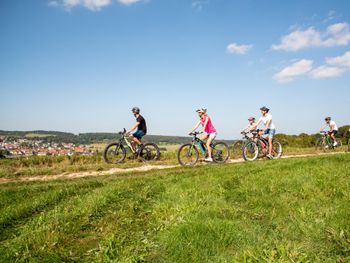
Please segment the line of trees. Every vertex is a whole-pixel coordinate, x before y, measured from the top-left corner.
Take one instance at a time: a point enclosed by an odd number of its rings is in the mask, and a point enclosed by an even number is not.
[[[52,131],[45,131],[41,130],[35,131],[6,131],[0,130],[0,136],[4,136],[12,138],[24,137],[28,134],[31,134],[31,139],[36,138],[48,142],[83,144],[107,143],[117,139],[119,135],[115,133],[81,133],[76,135],[71,133]],[[298,135],[277,134],[276,137],[284,146],[304,147],[310,147],[314,146],[317,138],[322,135],[318,134],[313,134],[311,135],[303,133]],[[189,142],[189,137],[173,136],[146,135],[144,140],[154,142],[158,144],[181,144]],[[337,136],[338,138],[342,138],[344,144],[350,137],[350,131],[349,133],[350,124],[339,128]],[[229,144],[233,142],[233,141],[225,141]],[[38,133],[38,137],[34,136]],[[44,133],[45,137],[41,137]]]

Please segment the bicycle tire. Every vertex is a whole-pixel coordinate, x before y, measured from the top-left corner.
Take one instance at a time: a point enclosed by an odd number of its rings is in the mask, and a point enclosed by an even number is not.
[[[229,158],[229,147],[226,143],[222,142],[214,142],[212,146],[212,158],[215,163],[225,163]]]
[[[196,164],[197,163],[199,158],[199,154],[198,150],[195,146],[190,143],[182,145],[179,149],[178,148],[177,157],[178,161],[180,165],[185,166],[192,166]],[[184,160],[181,156],[182,153],[186,154],[183,156],[192,157],[192,156],[194,157],[192,161],[188,161]],[[187,150],[187,155],[186,153]],[[190,151],[191,149],[191,153]]]
[[[256,142],[252,141],[249,141],[244,144],[242,152],[243,159],[246,161],[252,161],[256,160],[259,156],[259,148]],[[251,154],[252,154],[252,156],[248,155]]]
[[[324,148],[324,139],[322,138],[318,138],[316,141],[315,146],[316,150],[320,150],[320,149]]]
[[[282,156],[283,150],[282,144],[277,140],[273,140],[272,147],[273,149],[272,154],[274,158],[274,159],[278,159]]]
[[[123,145],[118,142],[115,142],[108,144],[104,150],[103,155],[103,157],[106,163],[115,164],[116,164],[120,163],[124,161],[126,157],[126,151]],[[114,156],[110,156],[109,153],[115,156],[120,155],[120,157],[113,161],[112,158]],[[115,147],[116,147],[117,153],[117,155],[115,151],[114,150],[114,154],[112,148]],[[109,151],[112,150],[112,152]]]
[[[139,154],[140,159],[145,162],[150,161],[154,161],[159,160],[160,156],[160,150],[158,146],[154,143],[147,143],[143,144]],[[153,152],[152,150],[153,147]]]

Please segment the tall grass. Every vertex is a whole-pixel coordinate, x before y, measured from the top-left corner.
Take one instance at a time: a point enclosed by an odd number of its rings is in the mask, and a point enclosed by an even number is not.
[[[290,159],[267,162],[201,166],[193,168],[180,168],[142,173],[114,175],[105,177],[43,182],[3,184],[0,190],[0,262],[207,262],[348,262],[350,258],[350,164],[350,154],[339,154],[332,156]]]

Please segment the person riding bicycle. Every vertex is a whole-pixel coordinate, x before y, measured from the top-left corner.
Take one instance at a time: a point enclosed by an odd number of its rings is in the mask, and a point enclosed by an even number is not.
[[[338,132],[338,128],[335,122],[331,120],[331,117],[326,117],[325,120],[326,123],[324,124],[320,130],[320,132],[324,131],[324,130],[327,126],[329,127],[329,131],[328,133],[331,137],[333,140],[333,146],[336,147],[338,143],[337,142],[335,136]]]
[[[262,115],[259,120],[254,126],[254,130],[255,129],[262,123],[263,123],[265,127],[261,132],[260,130],[259,135],[266,135],[268,139],[269,147],[269,152],[267,156],[267,157],[271,159],[273,158],[272,153],[273,148],[272,145],[273,138],[276,132],[276,128],[273,122],[272,115],[268,113],[270,109],[264,106],[260,108]]]
[[[256,117],[250,117],[248,120],[249,122],[246,128],[241,131],[241,133],[249,133],[254,130],[255,130],[256,123],[255,118]],[[249,136],[248,134],[247,136]]]
[[[126,134],[129,134],[130,138],[132,141],[133,146],[136,150],[136,145],[140,146],[142,145],[141,141],[140,141],[142,137],[146,135],[147,131],[147,128],[145,119],[140,114],[140,109],[137,107],[133,107],[132,109],[132,113],[133,113],[136,119],[136,124],[129,129]],[[131,132],[135,130],[136,128],[136,132],[132,133]]]
[[[198,122],[190,133],[190,134],[194,132],[200,125],[202,125],[204,133],[204,134],[201,138],[201,140],[205,140],[207,139],[206,145],[208,153],[208,155],[204,160],[208,162],[213,162],[212,155],[211,147],[210,146],[213,141],[217,135],[217,132],[212,123],[211,119],[207,114],[207,109],[203,108],[196,110],[200,119],[200,121]]]

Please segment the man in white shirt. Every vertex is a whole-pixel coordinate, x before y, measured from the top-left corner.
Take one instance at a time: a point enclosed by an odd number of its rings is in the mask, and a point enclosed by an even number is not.
[[[259,126],[262,122],[265,126],[259,134],[262,135],[267,135],[268,140],[269,144],[269,152],[267,156],[267,157],[271,159],[273,158],[272,154],[273,146],[272,144],[273,138],[276,132],[276,128],[273,122],[271,113],[270,115],[269,113],[269,109],[268,108],[264,106],[265,107],[260,108],[262,115],[257,123],[256,122],[255,128]]]
[[[337,141],[336,143],[335,135],[337,134],[338,130],[338,128],[335,122],[331,120],[331,117],[326,117],[325,119],[326,123],[324,124],[320,130],[321,133],[328,125],[329,129],[329,134],[333,140],[333,145],[334,147],[337,146]]]

